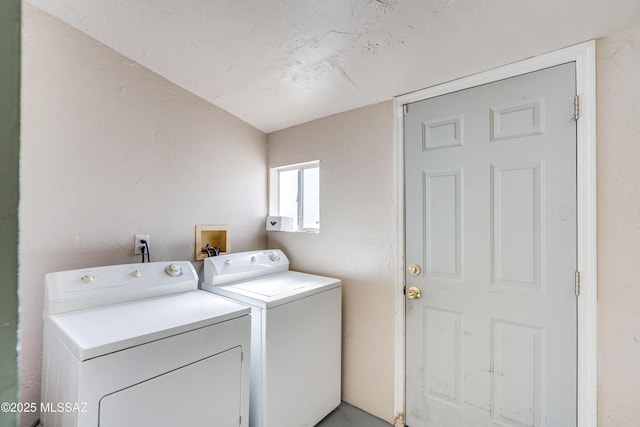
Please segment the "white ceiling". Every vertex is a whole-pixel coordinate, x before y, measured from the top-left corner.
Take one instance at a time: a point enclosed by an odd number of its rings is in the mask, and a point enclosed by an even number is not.
[[[615,33],[640,23],[640,0],[258,0],[28,0],[37,6],[178,85],[229,112],[267,133],[318,118],[390,99],[395,96],[591,39]]]

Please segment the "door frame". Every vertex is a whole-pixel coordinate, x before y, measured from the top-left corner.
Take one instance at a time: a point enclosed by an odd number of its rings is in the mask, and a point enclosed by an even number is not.
[[[579,98],[579,117],[577,125],[577,268],[580,275],[580,294],[577,301],[577,427],[597,427],[597,251],[596,228],[596,88],[595,40],[583,43],[477,74],[394,98],[395,124],[396,209],[397,239],[396,263],[399,267],[395,278],[394,371],[394,405],[395,427],[405,427],[405,299],[404,292],[405,268],[404,155],[403,112],[404,105],[434,97],[574,61],[576,65],[576,92]]]

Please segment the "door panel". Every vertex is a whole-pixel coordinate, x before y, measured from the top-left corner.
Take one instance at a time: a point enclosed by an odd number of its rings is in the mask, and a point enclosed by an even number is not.
[[[575,92],[575,63],[571,63],[410,104],[405,120],[405,165],[406,263],[422,267],[417,275],[407,272],[405,286],[421,288],[421,298],[406,300],[406,422],[410,427],[576,426],[576,298],[574,288],[576,259],[576,129],[572,111]]]
[[[432,238],[423,242],[429,247],[425,252],[426,259],[424,263],[427,267],[427,275],[453,278],[460,278],[461,251],[460,230],[461,223],[460,196],[461,170],[450,170],[452,171],[428,172],[424,174],[425,221],[427,228],[427,232]]]

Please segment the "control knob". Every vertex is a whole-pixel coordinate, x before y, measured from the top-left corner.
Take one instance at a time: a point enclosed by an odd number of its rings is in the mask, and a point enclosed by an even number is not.
[[[166,273],[172,276],[178,276],[182,275],[182,267],[175,263],[172,263],[165,268]]]
[[[275,252],[271,252],[269,255],[269,259],[273,262],[276,262],[280,260],[280,259],[279,255]]]

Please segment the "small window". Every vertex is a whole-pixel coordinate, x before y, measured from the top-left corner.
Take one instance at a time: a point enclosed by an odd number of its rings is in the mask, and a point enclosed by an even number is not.
[[[319,208],[319,194],[320,176],[319,161],[313,161],[304,163],[270,168],[270,215],[288,217],[293,218],[293,231],[301,231],[318,232],[320,223]]]

